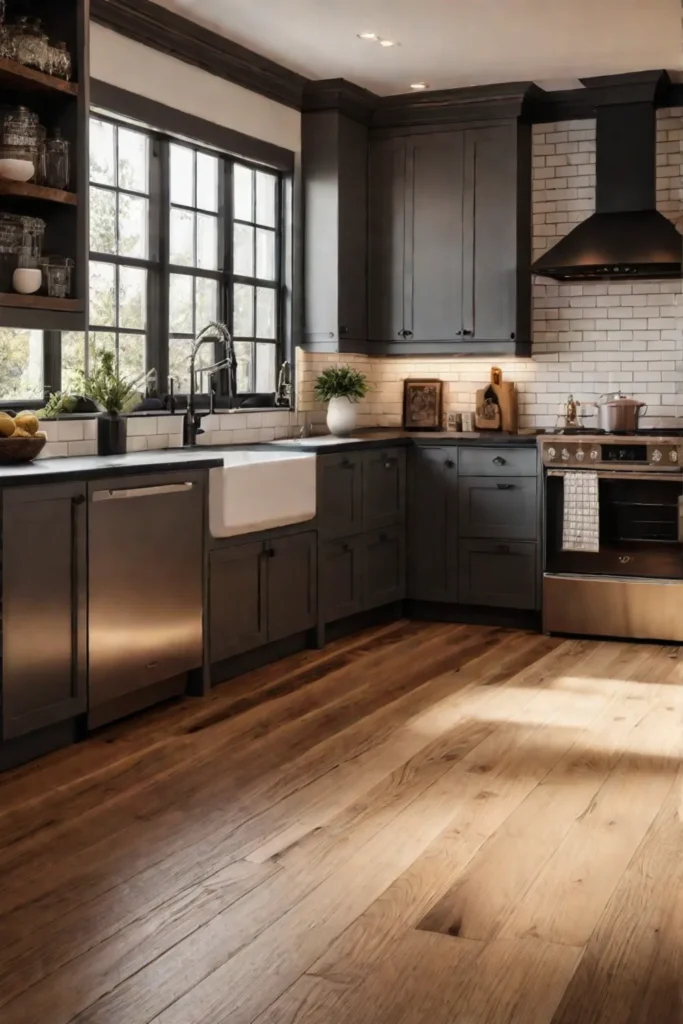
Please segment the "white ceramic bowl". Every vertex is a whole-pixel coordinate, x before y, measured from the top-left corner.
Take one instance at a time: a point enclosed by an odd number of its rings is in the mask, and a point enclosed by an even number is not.
[[[35,170],[33,162],[29,160],[10,158],[0,159],[0,178],[7,180],[22,182],[27,182],[34,176]]]
[[[18,268],[14,270],[12,282],[16,292],[27,295],[36,293],[40,288],[42,284],[42,272],[40,269],[26,268]]]

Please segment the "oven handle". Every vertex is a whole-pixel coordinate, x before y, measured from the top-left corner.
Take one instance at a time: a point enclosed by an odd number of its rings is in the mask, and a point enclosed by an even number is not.
[[[683,495],[678,497],[678,542],[683,544]]]
[[[683,476],[680,475],[680,471],[672,471],[672,473],[638,472],[632,472],[577,470],[560,470],[550,469],[546,471],[548,476],[557,477],[564,477],[567,472],[595,472],[598,479],[619,480],[641,480],[679,482],[683,487]]]

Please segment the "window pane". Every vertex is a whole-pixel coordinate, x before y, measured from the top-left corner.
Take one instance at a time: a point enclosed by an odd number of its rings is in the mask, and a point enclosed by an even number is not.
[[[116,254],[116,193],[91,186],[90,193],[90,251],[108,254]]]
[[[256,221],[260,224],[275,228],[276,192],[276,183],[277,179],[272,175],[261,172],[256,172]]]
[[[171,274],[170,279],[170,333],[193,334],[193,303],[192,299],[193,279],[190,275]]]
[[[139,379],[145,372],[146,366],[146,339],[144,335],[134,335],[120,334],[119,339],[119,373],[131,381]],[[141,382],[140,389],[144,393],[144,387]]]
[[[254,228],[241,224],[234,224],[234,240],[233,267],[236,274],[249,277],[254,277]]]
[[[236,283],[234,287],[234,333],[236,337],[254,337],[254,286]]]
[[[75,372],[85,370],[86,337],[84,332],[61,332],[62,388],[69,388]]]
[[[275,329],[275,319],[276,293],[274,289],[261,288],[257,288],[256,307],[256,336],[263,339],[275,338],[276,334]]]
[[[197,206],[201,209],[218,212],[218,170],[219,164],[218,159],[203,153],[197,153]]]
[[[177,209],[171,209],[170,243],[170,260],[172,264],[183,266],[194,266],[194,246],[195,214],[189,211]]]
[[[253,221],[253,183],[254,171],[239,164],[234,164],[234,215],[237,219],[249,221]]]
[[[275,243],[276,237],[275,232],[257,228],[256,235],[257,265],[256,270],[256,276],[261,279],[266,280],[275,280]]]
[[[90,277],[90,321],[91,325],[110,327],[116,325],[115,265],[91,261],[89,265]]]
[[[91,117],[90,124],[90,177],[92,181],[113,186],[116,184],[114,129],[112,125]]]
[[[137,198],[124,194],[119,195],[119,255],[146,259],[148,255],[148,225],[149,221],[148,206],[148,200],[143,198]]]
[[[272,344],[256,344],[255,348],[256,352],[255,387],[255,392],[266,393],[274,392],[276,388],[276,346]]]
[[[140,268],[121,266],[119,270],[119,324],[120,328],[144,329],[146,325],[147,303],[147,271]]]
[[[248,342],[237,342],[235,345],[235,352],[237,360],[237,388],[238,392],[248,392],[252,391],[252,384],[253,344]]]
[[[192,342],[186,339],[169,339],[169,369],[170,375],[176,380],[176,390],[181,393],[186,393],[190,391],[189,382],[189,370]]]
[[[188,206],[194,206],[194,151],[184,146],[170,145],[171,176],[171,202]]]
[[[42,397],[43,389],[43,332],[7,328],[0,330],[0,398],[9,400],[31,398],[38,399]]]
[[[216,217],[203,214],[197,214],[197,266],[202,269],[213,270],[218,270],[218,221]]]
[[[217,320],[218,314],[218,288],[216,280],[198,278],[196,281],[196,322],[197,330],[203,329],[209,321]],[[208,350],[210,346],[204,346]]]
[[[147,193],[149,189],[148,180],[148,138],[141,133],[122,128],[118,132],[119,176],[119,187],[134,191]]]
[[[88,342],[89,372],[93,372],[97,366],[102,351],[111,351],[116,353],[116,337],[113,332],[90,331],[88,335]]]

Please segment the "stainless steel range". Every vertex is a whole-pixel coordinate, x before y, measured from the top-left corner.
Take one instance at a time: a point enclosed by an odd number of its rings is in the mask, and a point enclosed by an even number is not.
[[[547,435],[541,442],[545,494],[544,629],[549,632],[683,642],[683,432],[646,431],[625,435],[588,433]],[[576,486],[586,482],[583,473],[593,473],[597,482],[597,500],[579,510],[593,528],[593,549],[580,550],[567,541],[567,521],[574,512]]]

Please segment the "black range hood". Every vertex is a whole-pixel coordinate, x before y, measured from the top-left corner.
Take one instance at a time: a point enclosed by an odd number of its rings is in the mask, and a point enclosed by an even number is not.
[[[538,259],[532,266],[532,273],[561,280],[619,279],[630,278],[654,279],[683,277],[683,237],[669,220],[656,210],[656,112],[653,103],[638,102],[599,106],[597,112],[596,212]]]

